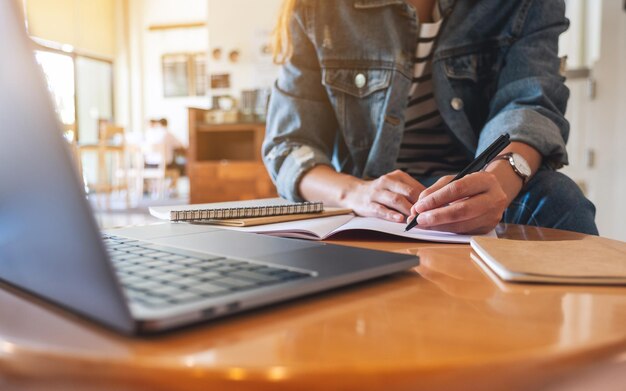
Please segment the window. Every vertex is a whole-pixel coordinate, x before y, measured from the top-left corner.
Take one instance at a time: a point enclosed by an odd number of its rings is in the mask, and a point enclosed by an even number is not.
[[[77,56],[75,61],[76,67],[76,72],[77,114],[78,124],[80,129],[79,134],[80,143],[87,144],[98,142],[98,121],[102,119],[106,120],[113,121],[113,94],[112,65],[110,62],[82,56]]]
[[[64,126],[68,139],[74,139],[81,143],[94,143],[98,141],[98,120],[102,119],[113,121],[113,65],[111,61],[78,54],[74,52],[67,52],[42,44],[37,40],[37,48],[35,52],[35,57],[43,72],[60,121]]]
[[[75,125],[76,119],[75,94],[75,84],[74,82],[75,70],[73,58],[69,55],[50,51],[36,50],[35,55],[37,61],[41,67],[46,79],[47,85],[55,105],[56,112],[62,124],[71,126]]]

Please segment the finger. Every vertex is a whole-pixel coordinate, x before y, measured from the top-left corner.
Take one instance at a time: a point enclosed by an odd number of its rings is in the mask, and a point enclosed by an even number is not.
[[[397,193],[391,191],[385,190],[377,193],[372,196],[373,200],[379,203],[388,208],[393,209],[397,211],[402,213],[402,219],[404,219],[404,216],[409,214],[412,204],[406,197]]]
[[[421,192],[419,196],[419,200],[420,200],[440,189],[442,188],[449,183],[451,182],[454,177],[453,175],[448,175],[442,177],[438,180],[432,185]]]
[[[495,182],[493,178],[493,174],[487,173],[474,173],[456,181],[450,183],[418,201],[415,210],[420,213],[438,208],[453,202],[488,191]]]
[[[414,218],[415,218],[416,214],[413,210],[413,208],[412,208],[410,213],[407,217],[405,223],[409,224]]]
[[[414,178],[405,172],[400,170],[396,170],[388,175],[396,180],[405,184],[409,185],[411,190],[407,194],[403,194],[408,198],[411,203],[415,203],[421,193],[426,187]]]
[[[500,221],[497,217],[484,215],[482,215],[471,219],[463,221],[458,221],[450,223],[439,224],[428,226],[420,226],[421,229],[434,230],[448,232],[467,234],[481,233],[486,233],[493,229]]]
[[[383,188],[395,193],[399,194],[403,196],[408,199],[410,203],[414,203],[417,199],[423,187],[416,181],[412,182],[404,178],[399,175],[391,175],[391,174],[380,178],[381,181],[380,184]]]
[[[474,232],[478,230],[485,229],[490,230],[498,224],[502,217],[504,208],[497,206],[495,202],[487,194],[483,194],[440,208],[425,212],[417,217],[420,228],[440,230],[452,232]]]
[[[444,187],[453,180],[455,176],[451,175],[447,175],[440,178],[432,185],[420,193],[418,200],[412,207],[411,210],[411,218],[419,213],[418,208],[418,202],[431,194]],[[423,204],[419,204],[420,211]]]
[[[482,215],[486,214],[485,208],[485,204],[489,201],[487,196],[482,194],[448,205],[421,213],[418,217],[418,224],[421,226],[431,226],[447,224],[474,219]]]
[[[404,216],[396,211],[390,209],[385,206],[375,202],[371,202],[368,208],[372,213],[367,216],[375,217],[395,222],[403,222]]]

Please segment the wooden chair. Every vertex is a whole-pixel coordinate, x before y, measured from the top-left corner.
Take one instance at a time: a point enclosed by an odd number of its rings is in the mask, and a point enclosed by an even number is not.
[[[167,146],[164,142],[159,144],[145,145],[143,152],[149,153],[154,157],[159,156],[157,167],[146,166],[145,161],[141,172],[142,184],[147,184],[150,194],[159,199],[167,198],[169,191],[176,189],[178,179],[180,175],[179,170],[175,168],[168,168],[168,162],[166,161],[167,153]]]
[[[125,197],[126,207],[130,206],[130,201],[128,189],[128,181],[126,173],[126,152],[125,131],[123,127],[117,126],[110,124],[105,124],[100,127],[98,146],[97,144],[97,180],[95,186],[95,190],[98,196],[105,196],[107,209],[111,208],[110,197],[112,193],[117,192],[125,191]]]

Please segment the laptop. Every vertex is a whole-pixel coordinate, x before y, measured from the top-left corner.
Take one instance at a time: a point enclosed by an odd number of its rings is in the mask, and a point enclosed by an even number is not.
[[[5,55],[0,69],[0,280],[8,284],[110,328],[129,335],[160,332],[208,320],[405,270],[418,265],[419,260],[416,256],[223,230],[214,227],[167,223],[100,232],[94,219],[61,131],[41,73],[34,60],[33,49],[16,1],[1,1],[0,6],[0,41]]]

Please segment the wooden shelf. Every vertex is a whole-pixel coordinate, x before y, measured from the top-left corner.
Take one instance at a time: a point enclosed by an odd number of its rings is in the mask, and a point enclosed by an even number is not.
[[[275,188],[262,162],[261,155],[261,148],[265,131],[265,125],[261,123],[209,124],[203,122],[206,110],[195,108],[189,108],[189,132],[188,171],[190,182],[190,203],[197,203],[214,202],[272,197],[276,196]]]
[[[198,122],[196,125],[197,132],[217,132],[240,131],[244,128],[254,131],[258,131],[259,129],[264,132],[265,128],[265,123],[240,123],[218,124],[209,124],[202,122]]]

